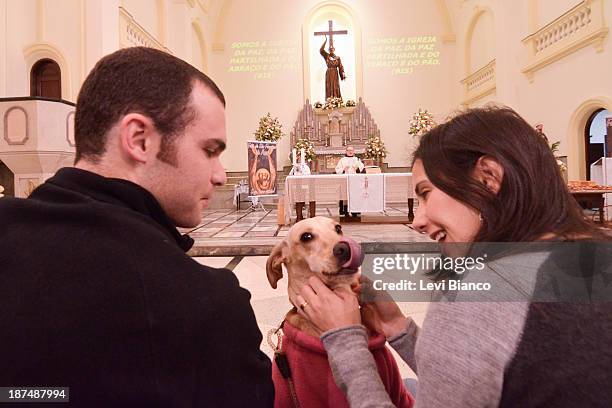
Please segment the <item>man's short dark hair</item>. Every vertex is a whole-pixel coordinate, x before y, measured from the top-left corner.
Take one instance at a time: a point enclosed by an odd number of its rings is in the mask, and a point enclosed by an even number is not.
[[[75,119],[76,162],[85,157],[96,163],[105,152],[107,133],[120,117],[131,112],[138,112],[152,119],[157,129],[163,136],[159,158],[172,163],[172,143],[176,138],[195,117],[195,112],[189,102],[193,85],[198,81],[211,90],[225,106],[225,99],[218,87],[210,78],[186,62],[165,52],[145,47],[132,47],[117,51],[102,58],[95,66],[84,81],[77,100]]]

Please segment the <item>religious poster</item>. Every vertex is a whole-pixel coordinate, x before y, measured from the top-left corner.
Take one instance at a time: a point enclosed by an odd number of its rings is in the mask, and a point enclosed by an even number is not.
[[[252,141],[247,141],[248,161],[249,196],[268,196],[277,194],[277,165],[276,142]]]

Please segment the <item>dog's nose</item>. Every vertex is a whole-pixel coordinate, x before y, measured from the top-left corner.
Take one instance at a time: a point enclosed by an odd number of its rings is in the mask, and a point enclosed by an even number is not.
[[[343,241],[339,241],[333,248],[333,254],[338,260],[338,264],[342,265],[348,262],[351,258],[351,252],[350,247],[348,243]]]

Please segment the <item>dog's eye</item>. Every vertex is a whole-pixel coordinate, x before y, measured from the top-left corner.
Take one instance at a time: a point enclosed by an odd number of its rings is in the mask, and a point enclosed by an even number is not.
[[[313,239],[314,238],[312,233],[308,232],[304,232],[300,237],[300,241],[305,242],[307,242]]]
[[[342,229],[341,225],[335,225],[335,229],[337,233],[341,235],[342,233]]]

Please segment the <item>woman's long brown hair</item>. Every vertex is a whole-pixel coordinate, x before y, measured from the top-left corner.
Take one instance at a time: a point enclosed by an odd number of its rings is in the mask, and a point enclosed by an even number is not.
[[[433,129],[422,137],[413,160],[421,160],[429,180],[447,194],[480,212],[483,220],[482,225],[475,238],[474,242],[521,242],[536,241],[546,234],[552,233],[559,238],[572,240],[581,237],[594,240],[610,240],[609,236],[601,231],[595,224],[585,219],[581,209],[569,191],[550,148],[543,138],[515,111],[506,107],[488,107],[467,110]],[[479,158],[485,156],[495,159],[505,169],[499,192],[494,194],[473,177],[474,168]]]

